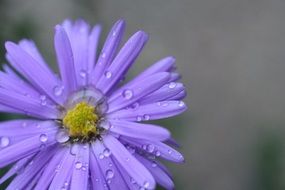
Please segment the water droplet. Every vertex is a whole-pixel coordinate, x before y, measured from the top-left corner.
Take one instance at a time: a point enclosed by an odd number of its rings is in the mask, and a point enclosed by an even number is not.
[[[144,188],[148,188],[150,184],[149,182],[144,182],[143,186]]]
[[[64,130],[59,130],[56,135],[56,139],[59,143],[63,143],[68,141],[70,137],[69,137],[67,132]]]
[[[114,176],[114,174],[113,170],[110,169],[106,171],[106,178],[108,179],[112,179]]]
[[[65,186],[67,187],[69,184],[68,182],[65,182],[64,185]]]
[[[86,78],[87,74],[88,73],[84,70],[82,70],[79,72],[80,76],[80,77],[85,78]]]
[[[112,167],[114,165],[111,163],[109,163],[109,167]]]
[[[109,179],[107,181],[108,184],[111,184],[112,181]]]
[[[132,98],[133,97],[133,93],[132,90],[126,89],[128,90],[124,90],[123,93],[123,97],[128,100]]]
[[[80,169],[82,167],[82,163],[80,161],[76,161],[78,162],[75,162],[75,167],[76,169]]]
[[[130,106],[130,108],[135,110],[139,107],[139,103],[137,102],[133,104]]]
[[[112,36],[116,36],[117,32],[115,31],[113,31],[112,34]]]
[[[110,129],[111,126],[109,122],[104,120],[100,122],[100,127],[106,129],[106,130]]]
[[[148,145],[147,146],[147,150],[150,154],[151,153],[153,152],[155,148],[154,145],[150,144]]]
[[[77,144],[73,144],[71,148],[70,149],[70,154],[72,155],[76,155],[78,153],[79,149],[79,145]]]
[[[63,92],[64,88],[63,86],[55,86],[53,90],[54,95],[57,96],[61,96]]]
[[[144,120],[149,120],[150,118],[150,116],[146,114],[143,116]]]
[[[111,155],[111,151],[107,148],[103,151],[103,153],[105,157],[109,157]]]
[[[49,137],[45,134],[41,134],[40,137],[40,141],[43,143],[47,142],[48,138]]]
[[[172,89],[173,88],[175,88],[177,84],[174,82],[170,82],[172,83],[169,83],[168,87]]]
[[[127,163],[130,159],[131,158],[126,158]]]
[[[132,178],[130,178],[131,183],[134,184],[137,182]]]
[[[47,100],[46,102],[47,98],[45,95],[40,95],[40,101],[41,105],[46,105],[47,104]]]
[[[168,150],[168,153],[171,154],[172,154],[172,150]]]
[[[27,125],[26,121],[25,123],[24,121],[22,124],[22,127],[26,127]]]
[[[168,102],[163,102],[161,105],[164,107],[168,106]]]
[[[112,73],[110,71],[106,71],[104,74],[107,79],[111,78],[112,77]]]
[[[156,151],[155,155],[158,157],[161,155],[160,151]]]
[[[151,165],[153,167],[157,167],[157,165],[155,161],[153,161]]]
[[[104,154],[100,153],[99,155],[99,159],[103,159],[104,158]]]
[[[101,55],[102,58],[105,58],[106,57],[106,53],[104,51]]]
[[[185,105],[186,104],[182,101],[179,101],[178,106],[180,107],[184,107]]]
[[[1,137],[0,142],[1,147],[7,147],[9,145],[10,141],[11,140],[7,137]]]
[[[141,116],[137,116],[137,121],[142,121],[142,117]]]

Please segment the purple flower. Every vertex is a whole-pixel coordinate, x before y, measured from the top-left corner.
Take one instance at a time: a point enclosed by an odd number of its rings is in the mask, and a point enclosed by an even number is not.
[[[6,42],[7,58],[13,69],[5,64],[4,71],[0,73],[0,111],[26,115],[31,119],[20,119],[0,123],[0,167],[13,164],[9,171],[0,179],[0,184],[15,175],[7,190],[23,189],[50,190],[67,189],[93,189],[97,190],[106,189],[155,189],[156,182],[167,189],[173,189],[174,185],[170,173],[158,160],[163,159],[175,162],[183,162],[183,156],[169,145],[175,146],[175,142],[171,137],[169,131],[159,126],[151,124],[145,121],[165,118],[180,114],[187,109],[185,105],[181,100],[187,95],[182,83],[176,82],[180,77],[175,71],[174,58],[167,57],[157,62],[127,83],[122,82],[127,72],[137,58],[148,38],[146,32],[138,31],[132,36],[118,52],[125,25],[124,21],[120,20],[114,24],[97,59],[96,54],[101,29],[98,25],[92,28],[81,19],[74,22],[67,20],[55,27],[54,45],[59,69],[60,77],[54,73],[48,66],[32,41],[28,40],[23,40],[16,44],[12,42]]]

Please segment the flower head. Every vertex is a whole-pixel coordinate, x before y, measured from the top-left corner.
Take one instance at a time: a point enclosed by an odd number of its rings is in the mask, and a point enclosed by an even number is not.
[[[137,31],[118,52],[118,48],[124,32],[125,24],[122,20],[117,21],[111,30],[98,57],[97,48],[101,27],[97,25],[92,28],[82,20],[73,21],[67,20],[55,27],[54,45],[59,69],[59,77],[49,68],[33,42],[29,40],[23,40],[16,44],[12,42],[6,42],[5,46],[7,50],[6,57],[12,67],[5,65],[4,70],[0,72],[0,111],[5,112],[23,114],[30,118],[8,121],[0,123],[0,167],[13,164],[9,171],[0,179],[1,184],[10,177],[15,176],[7,189],[96,189],[155,189],[156,182],[167,189],[173,189],[174,185],[167,169],[159,162],[160,158],[175,162],[183,162],[183,156],[169,145],[175,145],[168,130],[145,121],[165,118],[180,114],[187,109],[182,100],[186,94],[183,85],[177,81],[180,76],[175,71],[174,58],[167,57],[155,63],[129,82],[123,83],[126,73],[135,61],[147,41],[148,37],[144,31]]]

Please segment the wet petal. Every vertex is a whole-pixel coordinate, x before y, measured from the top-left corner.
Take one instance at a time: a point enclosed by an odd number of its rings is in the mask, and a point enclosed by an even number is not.
[[[147,189],[155,189],[155,182],[152,176],[146,168],[139,162],[134,158],[132,154],[129,153],[129,152],[117,139],[110,135],[103,137],[103,141],[105,145],[109,148],[112,153],[113,156],[135,181],[141,186]]]

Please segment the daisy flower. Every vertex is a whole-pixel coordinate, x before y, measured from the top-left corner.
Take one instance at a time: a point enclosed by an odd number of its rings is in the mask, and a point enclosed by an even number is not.
[[[183,156],[173,148],[176,144],[167,129],[152,124],[148,121],[171,117],[181,113],[187,109],[182,100],[186,94],[184,86],[176,81],[181,77],[175,70],[175,58],[167,57],[155,63],[133,79],[127,82],[122,82],[127,72],[142,50],[148,38],[147,34],[141,30],[137,32],[118,50],[124,31],[125,23],[122,19],[115,23],[108,36],[98,57],[96,57],[101,27],[97,25],[92,27],[82,20],[73,21],[67,20],[55,27],[54,46],[60,75],[55,74],[47,65],[33,41],[24,39],[18,43],[6,42],[5,46],[7,51],[6,57],[11,67],[5,64],[0,74],[0,111],[5,112],[26,115],[27,119],[19,119],[0,123],[0,167],[10,166],[9,171],[0,178],[0,184],[12,177],[13,179],[6,190],[26,190],[33,189],[38,190],[49,189],[53,190],[66,189],[74,190],[131,189],[155,189],[157,183],[167,189],[173,189],[174,185],[170,173],[160,161],[162,159],[179,163],[183,161]]]

